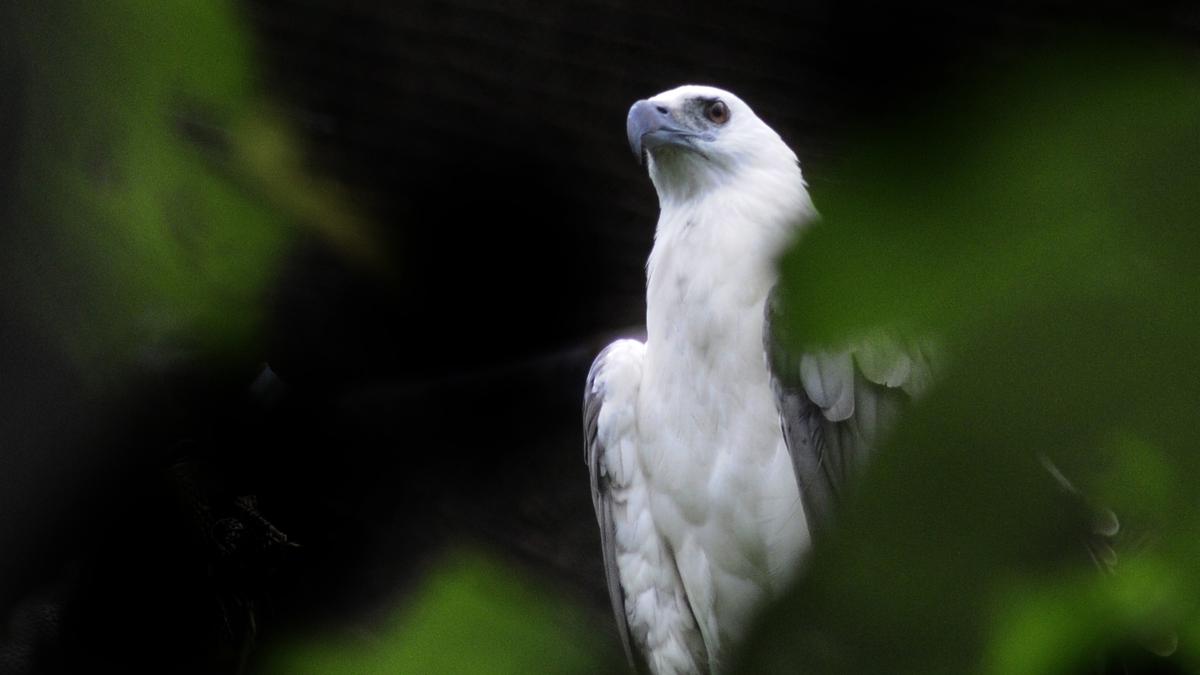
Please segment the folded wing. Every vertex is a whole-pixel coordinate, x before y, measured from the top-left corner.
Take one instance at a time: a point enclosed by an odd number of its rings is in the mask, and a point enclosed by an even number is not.
[[[764,331],[764,345],[781,421],[781,426],[792,460],[810,527],[817,531],[827,528],[851,481],[869,459],[902,410],[931,384],[933,367],[930,347],[920,341],[881,331],[834,350],[802,352],[793,349],[779,319],[778,287],[767,301]]]
[[[601,543],[610,599],[627,656],[638,671],[658,674],[707,672],[707,652],[677,570],[674,556],[656,528],[649,506],[649,493],[637,457],[637,407],[645,345],[635,340],[618,340],[601,352],[591,367],[584,392],[583,415],[585,438],[585,461],[589,467],[592,497],[601,533]]]

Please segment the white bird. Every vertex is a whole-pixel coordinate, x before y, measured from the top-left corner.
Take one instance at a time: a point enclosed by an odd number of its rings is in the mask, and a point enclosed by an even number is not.
[[[899,406],[928,379],[928,362],[918,347],[900,342],[875,341],[837,352],[794,355],[775,342],[765,309],[777,278],[776,259],[816,216],[795,154],[740,98],[717,88],[687,85],[635,103],[628,113],[627,132],[634,153],[645,158],[662,209],[647,267],[646,341],[618,340],[602,351],[591,367],[584,394],[585,447],[611,599],[625,649],[638,669],[658,674],[720,672],[749,627],[756,610],[786,587],[810,539],[810,525],[824,526],[844,484],[867,455]]]

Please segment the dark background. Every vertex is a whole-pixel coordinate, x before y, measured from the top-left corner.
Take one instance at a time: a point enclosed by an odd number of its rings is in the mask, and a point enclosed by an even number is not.
[[[711,83],[737,92],[797,150],[819,206],[822,186],[838,180],[838,162],[864,133],[918,117],[929,99],[1036,50],[1098,32],[1194,43],[1200,36],[1200,12],[1192,2],[1152,8],[1144,3],[911,3],[892,9],[869,3],[561,3],[246,1],[241,6],[258,42],[263,83],[308,143],[307,163],[344,184],[355,203],[382,225],[395,276],[379,276],[348,263],[314,238],[293,251],[270,297],[269,337],[255,356],[219,369],[179,366],[141,373],[116,405],[99,406],[60,355],[15,321],[1,327],[0,382],[3,502],[0,578],[0,672],[73,672],[105,663],[126,672],[234,672],[256,641],[312,625],[365,626],[397,601],[444,544],[468,539],[497,550],[593,608],[605,627],[607,608],[579,432],[580,389],[591,358],[608,338],[641,323],[644,261],[652,241],[656,207],[652,188],[626,146],[622,126],[629,103],[682,83]],[[10,103],[22,95],[20,54],[0,74]],[[3,126],[0,150],[15,146],[20,120]]]

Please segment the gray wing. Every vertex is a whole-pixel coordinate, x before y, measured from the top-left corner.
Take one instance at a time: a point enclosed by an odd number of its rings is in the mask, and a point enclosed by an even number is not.
[[[602,552],[609,596],[618,626],[618,633],[628,660],[640,673],[644,670],[639,659],[635,658],[624,601],[624,593],[620,582],[616,556],[616,536],[609,477],[604,468],[604,455],[606,448],[600,440],[598,432],[600,412],[604,402],[604,393],[596,384],[596,379],[612,346],[601,352],[593,362],[586,381],[583,404],[584,444],[585,462],[589,469],[591,493],[600,531]]]
[[[869,459],[902,410],[926,389],[932,379],[932,349],[921,341],[879,332],[836,351],[800,353],[792,349],[783,322],[779,320],[778,286],[768,297],[763,335],[768,365],[780,415],[782,431],[791,456],[810,530],[823,530],[828,526],[839,501],[843,499],[851,481]]]
[[[781,318],[777,286],[765,305],[764,346],[783,431],[801,491],[801,498],[811,530],[827,529],[850,482],[867,461],[904,408],[927,389],[933,378],[937,360],[930,343],[881,333],[856,342],[842,350],[819,353],[800,353],[788,348],[792,343]],[[1084,525],[1083,543],[1096,568],[1107,574],[1118,573],[1118,558],[1114,543],[1122,528],[1114,511],[1094,503],[1071,482],[1046,455],[1039,455],[1040,462],[1061,489],[1064,509],[1078,513]],[[1169,631],[1143,639],[1143,647],[1163,658],[1172,655],[1178,647],[1178,634]]]

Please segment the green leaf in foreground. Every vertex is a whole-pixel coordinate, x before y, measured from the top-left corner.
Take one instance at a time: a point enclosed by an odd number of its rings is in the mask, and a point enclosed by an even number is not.
[[[848,179],[815,197],[824,217],[784,260],[784,300],[796,349],[836,345],[884,325],[938,338],[948,360],[933,392],[912,411],[867,471],[830,537],[817,545],[794,591],[766,617],[745,651],[742,672],[1037,673],[1090,672],[1107,658],[1177,670],[1197,665],[1200,610],[1200,323],[1200,279],[1194,263],[1200,250],[1200,84],[1193,64],[1156,52],[1113,48],[1048,59],[982,85],[963,105],[937,107],[915,128],[878,141],[848,165]],[[1039,463],[1049,456],[1091,500],[1118,513],[1124,526],[1114,542],[1120,562],[1111,576],[1094,566],[1084,545],[1088,514],[1064,494]],[[1155,653],[1176,638],[1180,644],[1169,660]]]
[[[361,675],[403,673],[512,673],[594,673],[619,671],[620,665],[607,660],[620,649],[596,636],[604,634],[591,624],[591,617],[568,600],[558,597],[523,574],[492,559],[473,553],[459,553],[445,559],[371,640],[323,637],[280,645],[267,658],[261,673],[285,675]]]
[[[190,356],[221,357],[246,353],[260,334],[268,293],[299,225],[308,225],[343,253],[380,267],[368,229],[334,185],[307,172],[298,139],[263,98],[249,30],[230,0],[165,2],[130,0],[87,2],[22,0],[0,11],[0,74],[12,82],[5,108],[14,114],[13,175],[0,177],[6,220],[0,266],[6,298],[23,313],[19,317],[96,376],[137,363],[159,365]]]

